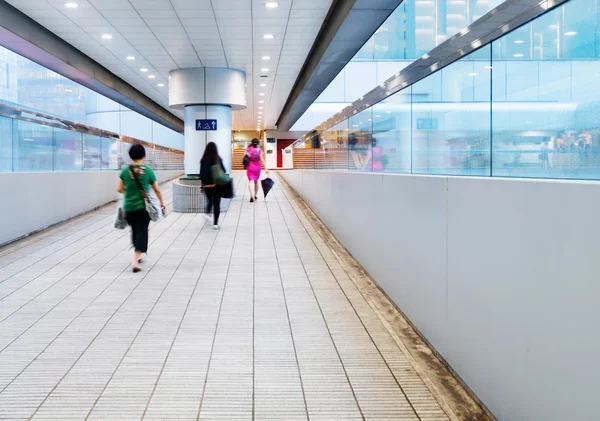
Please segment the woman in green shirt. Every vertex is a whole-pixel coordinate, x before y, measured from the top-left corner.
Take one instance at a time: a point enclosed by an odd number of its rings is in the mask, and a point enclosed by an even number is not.
[[[160,189],[157,182],[156,176],[151,168],[143,164],[144,159],[146,154],[143,146],[139,144],[134,144],[129,151],[129,155],[133,162],[133,166],[124,168],[121,173],[118,182],[117,191],[124,194],[124,208],[126,219],[132,230],[132,241],[134,248],[134,253],[132,267],[134,273],[141,271],[140,263],[142,259],[142,254],[147,253],[148,243],[148,229],[150,218],[146,210],[146,206],[145,199],[132,172],[133,169],[144,190],[149,194],[151,186],[160,202],[162,210],[164,213],[165,207]]]

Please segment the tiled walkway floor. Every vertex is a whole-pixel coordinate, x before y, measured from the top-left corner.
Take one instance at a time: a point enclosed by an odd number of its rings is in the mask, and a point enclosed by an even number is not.
[[[0,419],[18,420],[378,420],[449,420],[444,412],[340,265],[289,195],[278,185],[266,201],[250,204],[246,195],[233,201],[223,218],[221,231],[215,233],[202,215],[172,214],[151,227],[150,255],[141,274],[131,274],[128,232],[112,229],[113,207],[108,207],[0,250]],[[240,195],[246,184],[238,173]]]

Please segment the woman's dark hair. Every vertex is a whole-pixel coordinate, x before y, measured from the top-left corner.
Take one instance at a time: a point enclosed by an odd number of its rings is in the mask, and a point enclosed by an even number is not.
[[[129,151],[129,155],[130,157],[133,161],[140,160],[145,158],[146,154],[145,148],[140,144],[135,144],[133,145],[132,145]]]
[[[216,164],[219,158],[217,146],[214,142],[209,142],[206,146],[203,156],[201,160],[202,163],[211,164]]]
[[[259,139],[255,138],[253,138],[251,142],[251,146],[256,147],[258,147],[260,143]]]

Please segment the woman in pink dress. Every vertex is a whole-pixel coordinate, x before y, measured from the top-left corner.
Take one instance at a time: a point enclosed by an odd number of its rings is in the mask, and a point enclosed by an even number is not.
[[[259,147],[260,141],[255,137],[251,142],[251,144],[246,151],[246,154],[249,158],[249,163],[246,170],[249,182],[250,202],[252,203],[256,201],[259,187],[258,186],[258,181],[260,178],[262,165],[266,167],[261,150]],[[254,183],[254,189],[252,188]]]

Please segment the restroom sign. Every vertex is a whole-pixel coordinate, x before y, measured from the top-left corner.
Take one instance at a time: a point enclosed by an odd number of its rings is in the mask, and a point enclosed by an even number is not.
[[[199,131],[216,131],[218,126],[217,121],[216,119],[197,119],[196,122],[196,130]]]

